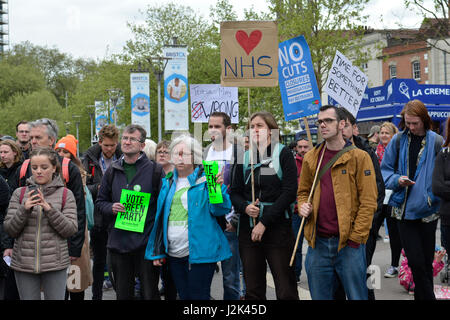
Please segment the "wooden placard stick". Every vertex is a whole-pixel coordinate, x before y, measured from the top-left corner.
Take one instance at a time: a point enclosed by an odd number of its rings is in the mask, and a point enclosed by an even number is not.
[[[256,203],[255,202],[255,197],[254,178],[254,170],[253,163],[254,165],[253,152],[253,146],[251,134],[249,134],[249,140],[250,156],[251,176],[252,196],[252,204]],[[249,129],[250,131],[250,118],[251,114],[250,97],[250,88],[248,88],[248,113]],[[256,223],[256,218],[253,218],[253,224],[255,227]]]
[[[308,143],[310,147],[311,150],[313,147],[312,139],[310,130],[308,122],[306,117],[303,117],[303,121],[305,125],[305,127],[307,134],[308,139]]]
[[[308,203],[311,203],[311,199],[314,192],[315,186],[317,182],[318,173],[319,173],[321,165],[326,148],[326,144],[325,143],[323,151],[316,169],[315,175],[310,193],[308,199]],[[305,219],[305,217],[302,217],[302,219],[300,227],[297,236],[294,248],[289,266],[292,266],[294,261],[300,237],[303,227]]]

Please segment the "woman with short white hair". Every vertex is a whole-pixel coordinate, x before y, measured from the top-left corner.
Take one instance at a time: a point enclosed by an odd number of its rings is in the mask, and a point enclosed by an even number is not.
[[[149,139],[145,139],[145,146],[143,150],[143,151],[149,159],[155,161],[155,157],[156,149],[157,144],[152,140]]]
[[[145,259],[152,260],[155,266],[160,266],[168,260],[169,269],[181,300],[209,300],[211,283],[214,273],[216,262],[231,258],[231,252],[226,238],[215,217],[227,214],[231,208],[231,202],[226,190],[221,172],[216,175],[216,181],[221,187],[223,203],[217,204],[211,204],[205,175],[202,164],[202,148],[200,143],[189,135],[181,135],[173,140],[169,147],[171,160],[175,166],[174,170],[165,176],[158,199],[155,222],[147,245]]]

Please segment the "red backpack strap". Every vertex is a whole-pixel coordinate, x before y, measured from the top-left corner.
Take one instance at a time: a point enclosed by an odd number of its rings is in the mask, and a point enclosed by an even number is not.
[[[62,212],[64,208],[66,203],[68,189],[65,186],[63,190],[62,201],[61,210]]]
[[[95,173],[95,165],[92,163],[90,163],[91,171],[91,177],[94,177]]]
[[[65,185],[69,182],[69,165],[70,159],[66,158],[63,158],[62,163],[62,173]]]
[[[25,186],[20,188],[22,189],[21,190],[19,200],[19,204],[21,204],[23,200],[27,187]]]
[[[25,177],[27,172],[28,167],[30,160],[31,159],[27,159],[22,163],[19,176],[19,187],[20,185],[21,179]]]

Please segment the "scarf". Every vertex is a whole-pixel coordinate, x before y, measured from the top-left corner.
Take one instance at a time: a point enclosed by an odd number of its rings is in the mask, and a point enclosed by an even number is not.
[[[380,166],[381,164],[381,162],[383,158],[385,152],[385,148],[387,148],[381,143],[380,142],[377,146],[376,152]]]

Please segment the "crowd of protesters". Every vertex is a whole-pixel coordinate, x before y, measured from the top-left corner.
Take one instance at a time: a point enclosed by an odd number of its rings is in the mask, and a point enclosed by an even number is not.
[[[327,105],[321,107],[316,123],[321,140],[316,144],[305,135],[297,136],[291,148],[282,144],[277,122],[270,112],[256,112],[250,116],[246,134],[240,137],[233,131],[230,118],[226,113],[213,112],[208,119],[209,144],[203,149],[202,142],[188,134],[181,134],[168,141],[151,141],[143,127],[132,124],[120,130],[112,124],[106,125],[98,132],[98,142],[80,155],[77,138],[69,134],[59,139],[57,122],[45,118],[16,124],[16,138],[7,135],[0,138],[0,248],[3,258],[0,269],[0,299],[9,300],[69,299],[82,301],[90,287],[93,300],[102,300],[104,290],[112,287],[118,300],[142,299],[147,300],[209,300],[213,275],[221,266],[224,300],[266,300],[266,274],[269,267],[274,280],[277,300],[299,300],[298,285],[304,267],[312,300],[375,300],[374,291],[367,287],[368,268],[372,263],[379,231],[383,223],[388,231],[391,254],[390,265],[383,276],[397,279],[418,300],[435,300],[433,278],[443,267],[450,240],[450,117],[447,122],[444,138],[431,130],[432,122],[425,105],[417,99],[405,104],[398,127],[389,121],[372,127],[366,141],[360,134],[354,115],[343,108]],[[123,228],[118,221],[130,210],[122,198],[125,190],[139,199],[146,210],[139,230]],[[212,201],[210,179],[203,160],[217,162],[218,170],[213,178],[222,201]],[[436,232],[440,220],[442,249],[437,250]],[[307,242],[307,253],[302,252],[304,238]],[[150,195],[143,205],[141,195]]]

